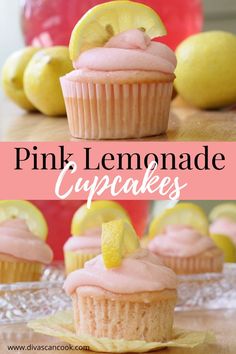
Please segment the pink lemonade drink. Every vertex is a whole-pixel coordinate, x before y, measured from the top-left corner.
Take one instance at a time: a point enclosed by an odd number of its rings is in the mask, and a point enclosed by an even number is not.
[[[106,2],[102,0],[22,0],[22,27],[26,44],[45,47],[53,45],[68,45],[72,29],[80,18],[93,6]],[[203,14],[201,0],[136,0],[136,1],[147,5],[153,8],[161,17],[167,28],[168,34],[161,40],[173,49],[183,40],[187,37],[202,30]]]
[[[47,243],[52,247],[54,254],[54,260],[59,260],[63,259],[63,245],[70,235],[71,221],[74,213],[85,201],[55,201],[32,201],[42,212],[47,220],[49,231]],[[126,209],[130,216],[137,233],[141,237],[144,233],[147,226],[149,213],[150,203],[149,201],[119,201],[120,204]]]

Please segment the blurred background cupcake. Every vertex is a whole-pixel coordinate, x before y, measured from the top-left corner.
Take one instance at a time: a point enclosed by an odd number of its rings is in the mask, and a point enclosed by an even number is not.
[[[30,281],[36,281],[40,279],[42,271],[44,265],[50,264],[53,258],[53,253],[50,247],[45,242],[47,235],[47,224],[41,212],[32,204],[27,201],[1,201],[0,206],[0,283],[6,283]]]
[[[194,204],[188,203],[181,203],[172,208],[166,210],[161,214],[154,218],[151,223],[149,229],[149,242],[146,242],[147,248],[158,256],[159,256],[165,265],[171,268],[178,274],[191,274],[215,272],[221,272],[223,268],[224,257],[222,251],[209,236],[208,224],[208,220],[207,216],[201,208]]]
[[[216,243],[224,251],[225,257],[225,262],[236,262],[236,202],[230,202],[224,203],[216,205],[211,211],[209,215],[209,219],[211,223],[210,226],[210,233],[212,238]]]
[[[64,245],[64,254],[66,273],[69,273],[75,270],[83,267],[85,262],[93,258],[97,255],[101,253],[101,233],[102,223],[122,218],[130,220],[128,215],[124,208],[118,203],[111,201],[93,201],[89,210],[86,204],[82,205],[74,214],[71,225],[71,230],[72,236],[68,239]]]

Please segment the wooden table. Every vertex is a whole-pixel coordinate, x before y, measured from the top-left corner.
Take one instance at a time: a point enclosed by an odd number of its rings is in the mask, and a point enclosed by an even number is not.
[[[236,354],[236,310],[220,310],[218,311],[212,311],[180,312],[175,314],[175,323],[176,327],[197,330],[210,330],[214,332],[218,341],[214,344],[205,344],[191,350],[189,349],[177,349],[173,348],[165,350],[158,351],[158,354]],[[7,345],[27,345],[31,344],[40,345],[54,345],[63,344],[63,343],[54,338],[32,332],[31,330],[27,328],[25,324],[17,324],[13,325],[4,325],[0,326],[0,354],[8,354],[11,352],[7,350]],[[26,354],[35,353],[45,353],[45,351],[26,351],[18,350],[17,353],[28,353]],[[49,351],[53,354],[63,352],[55,351]],[[66,351],[66,353],[73,353],[73,351]]]
[[[202,111],[189,107],[178,98],[173,102],[170,116],[170,120],[168,132],[164,135],[150,138],[144,140],[155,141],[236,141],[236,111]],[[46,117],[38,113],[32,114],[26,113],[18,108],[12,103],[6,99],[0,100],[0,139],[3,141],[66,141],[73,140],[70,136],[68,129],[67,120],[65,117],[55,118]]]

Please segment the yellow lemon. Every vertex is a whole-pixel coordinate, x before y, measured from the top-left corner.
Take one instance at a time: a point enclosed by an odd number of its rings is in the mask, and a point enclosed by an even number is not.
[[[222,203],[213,208],[209,215],[209,219],[212,221],[213,221],[220,218],[227,218],[232,220],[236,222],[236,203]]]
[[[205,109],[211,109],[223,107],[232,104],[236,102],[236,35],[227,32],[219,31],[210,31],[191,36],[182,42],[177,48],[176,53],[178,62],[175,74],[176,74],[175,87],[178,92],[186,101],[194,106]]]
[[[102,255],[105,267],[108,268],[114,268],[119,267],[122,261],[123,257],[129,254],[134,252],[138,249],[140,245],[139,240],[133,227],[127,220],[122,219],[109,222],[102,225]]]
[[[34,105],[37,109],[46,115],[51,116],[58,116],[65,115],[66,111],[59,79],[62,76],[73,70],[72,64],[69,55],[68,47],[59,46],[44,49],[35,54],[29,63],[25,71],[24,78],[24,84],[25,92],[28,98]]]
[[[172,208],[166,210],[161,214],[154,218],[150,225],[149,230],[149,236],[153,237],[159,234],[163,233],[168,225],[183,225],[197,230],[200,234],[204,235],[208,235],[208,220],[206,215],[203,210],[198,206],[194,204],[190,203],[181,203]]]
[[[72,235],[80,235],[84,233],[88,230],[97,228],[102,226],[103,223],[111,221],[115,219],[125,218],[125,219],[129,220],[129,217],[126,211],[120,204],[113,201],[95,201],[91,203],[90,209],[88,209],[86,204],[80,207],[75,213],[73,217],[71,227],[71,231]]]
[[[211,234],[210,236],[218,248],[219,248],[223,251],[224,255],[224,261],[227,262],[236,262],[236,248],[234,244],[230,238],[225,235],[215,234]]]
[[[20,107],[26,110],[34,110],[35,108],[34,106],[26,96],[24,91],[23,82],[23,78],[25,70],[28,64],[32,57],[39,49],[31,47],[27,47],[17,51],[12,54],[6,61],[3,67],[2,72],[2,83],[3,89],[6,95],[15,103]]]
[[[94,7],[83,16],[76,25],[72,33],[69,47],[71,59],[76,60],[81,52],[96,47],[102,47],[112,36],[131,29],[143,29],[152,38],[165,35],[166,31],[165,27],[160,18],[153,9],[145,5],[131,1],[113,1],[101,4]]]
[[[0,203],[0,223],[6,221],[10,219],[18,218],[24,220],[32,233],[37,236],[43,240],[45,240],[47,237],[48,230],[46,221],[43,215],[39,209],[31,203],[27,201],[21,200],[2,200]]]

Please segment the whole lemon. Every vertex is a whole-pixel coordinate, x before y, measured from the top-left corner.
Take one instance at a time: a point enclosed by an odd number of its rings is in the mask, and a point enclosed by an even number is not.
[[[3,67],[2,72],[2,83],[3,89],[6,95],[15,103],[22,108],[26,110],[33,110],[35,109],[33,105],[30,101],[26,96],[24,91],[23,82],[23,78],[25,70],[28,64],[32,57],[39,49],[31,47],[26,47],[15,52],[10,56],[7,59]]]
[[[197,107],[205,109],[211,109],[223,107],[232,104],[236,102],[236,35],[222,31],[210,31],[191,36],[182,42],[177,48],[176,53],[178,62],[176,70],[176,74],[175,87],[179,94],[189,103]]]
[[[61,46],[56,46],[41,50],[33,56],[26,69],[24,75],[24,84],[25,92],[28,98],[41,113],[50,116],[58,116],[65,115],[66,111],[59,78],[72,70],[72,63],[69,57],[69,51],[67,47]]]

